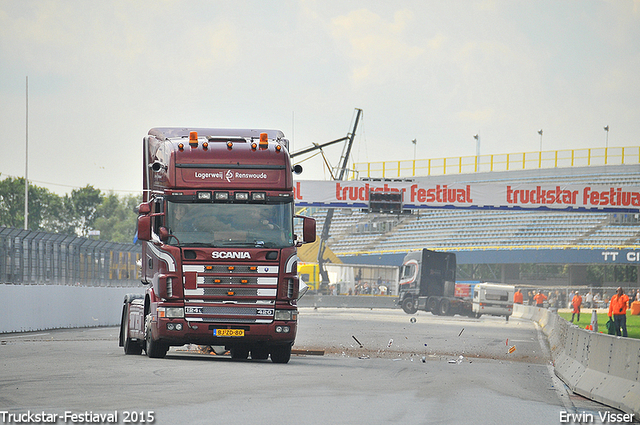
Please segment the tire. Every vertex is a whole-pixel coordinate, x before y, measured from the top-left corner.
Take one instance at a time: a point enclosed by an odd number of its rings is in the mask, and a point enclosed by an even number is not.
[[[119,345],[120,347],[124,347],[125,343],[125,321],[127,317],[128,305],[125,303],[123,306],[121,318],[120,330],[119,335]]]
[[[410,296],[408,296],[403,300],[402,304],[402,308],[406,314],[415,314],[417,311],[417,304],[416,299]]]
[[[273,363],[285,364],[289,362],[291,355],[291,345],[282,345],[280,346],[273,346],[271,349],[271,359]]]
[[[145,349],[146,353],[149,358],[164,358],[169,348],[167,344],[157,341],[153,340],[150,326],[151,316],[147,315],[145,322],[145,342],[146,340]]]
[[[120,329],[120,346],[124,347],[125,354],[130,355],[140,355],[142,352],[142,346],[138,342],[134,342],[129,336],[129,303],[124,303]]]
[[[429,297],[427,300],[426,307],[427,311],[433,312],[431,313],[433,314],[439,314],[438,303],[438,299],[434,297]]]
[[[243,346],[235,346],[237,347],[232,347],[230,351],[231,353],[231,358],[235,360],[245,360],[248,358],[249,354],[249,350],[247,347]]]
[[[444,298],[440,301],[439,308],[439,314],[442,315],[450,315],[451,313],[451,304],[449,300],[445,298]]]

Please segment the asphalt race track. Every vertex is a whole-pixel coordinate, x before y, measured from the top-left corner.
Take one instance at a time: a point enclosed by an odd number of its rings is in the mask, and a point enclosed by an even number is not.
[[[566,392],[564,385],[554,376],[546,340],[531,321],[484,316],[479,319],[435,316],[423,312],[410,316],[399,310],[301,308],[295,353],[288,364],[274,364],[270,361],[233,361],[226,355],[197,354],[194,347],[173,347],[165,359],[150,359],[145,356],[127,356],[117,344],[118,328],[97,328],[0,335],[0,423],[7,423],[8,414],[23,414],[17,419],[50,418],[57,414],[57,423],[116,423],[148,423],[149,417],[158,424],[446,424],[558,424],[570,414],[592,414],[598,424],[598,413],[614,410]]]

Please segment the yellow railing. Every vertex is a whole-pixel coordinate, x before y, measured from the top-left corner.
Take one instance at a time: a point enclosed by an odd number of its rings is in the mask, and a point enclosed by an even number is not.
[[[372,178],[405,178],[417,176],[425,176],[497,171],[506,171],[532,169],[577,167],[611,165],[636,164],[640,163],[640,147],[614,147],[516,153],[428,159],[355,163],[351,175],[352,180],[365,177]]]

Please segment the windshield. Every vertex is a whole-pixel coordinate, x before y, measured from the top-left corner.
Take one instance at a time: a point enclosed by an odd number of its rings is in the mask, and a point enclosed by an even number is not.
[[[293,245],[292,218],[293,211],[291,203],[269,204],[179,203],[167,201],[166,226],[173,238],[169,238],[168,244],[188,246],[237,247],[256,247],[279,248]]]

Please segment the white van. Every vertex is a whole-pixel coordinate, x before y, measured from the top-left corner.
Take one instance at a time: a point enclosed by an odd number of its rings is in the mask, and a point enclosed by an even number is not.
[[[472,310],[478,318],[483,314],[499,316],[505,316],[507,321],[513,310],[513,299],[515,290],[515,286],[502,284],[488,283],[475,284],[474,288]]]

